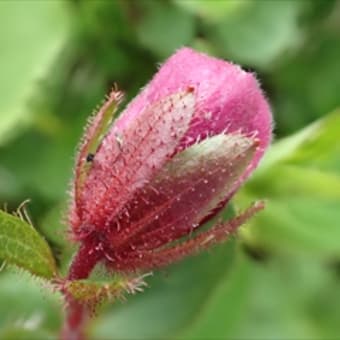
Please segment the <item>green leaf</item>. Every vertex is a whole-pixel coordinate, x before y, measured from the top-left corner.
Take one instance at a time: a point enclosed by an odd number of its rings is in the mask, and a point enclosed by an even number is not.
[[[75,147],[78,143],[88,114],[102,96],[102,93],[94,99],[90,96],[96,91],[91,87],[94,91],[90,94],[86,94],[86,98],[90,97],[92,102],[84,105],[82,102],[76,101],[74,97],[68,98],[71,102],[77,102],[77,109],[77,114],[68,119],[64,118],[65,124],[62,130],[57,132],[53,137],[31,130],[25,131],[20,138],[15,139],[8,147],[1,150],[1,162],[4,169],[12,175],[19,186],[27,190],[21,193],[22,197],[26,195],[28,189],[30,198],[35,194],[41,195],[49,200],[65,199],[67,185],[72,175],[72,168],[74,164],[73,156],[75,152]],[[71,107],[65,112],[70,116]],[[39,152],[35,152],[38,148]],[[0,171],[0,179],[2,174]]]
[[[14,268],[8,267],[0,273],[0,329],[4,330],[18,326],[26,326],[33,330],[43,328],[50,331],[59,331],[62,316],[60,312],[61,304],[61,296],[57,293],[49,289],[42,290],[41,284],[37,284],[37,279],[32,278],[31,274],[24,271],[19,271]],[[3,339],[2,333],[0,338]]]
[[[325,117],[313,123],[302,130],[294,134],[275,143],[267,153],[256,175],[262,174],[263,171],[268,171],[274,165],[288,164],[319,169],[319,170],[340,174],[340,142],[339,140],[340,112],[339,108]]]
[[[276,2],[268,1],[250,1],[246,3],[227,19],[222,21],[216,26],[212,27],[211,32],[212,37],[220,48],[224,55],[233,60],[246,64],[264,68],[274,61],[278,56],[286,50],[294,47],[301,39],[301,33],[298,26],[298,18],[303,2],[292,0],[281,0]]]
[[[340,106],[340,98],[338,90],[340,86],[340,57],[339,28],[330,26],[330,28],[315,31],[311,30],[310,35],[297,54],[291,58],[282,58],[282,64],[274,70],[271,76],[271,81],[276,94],[272,95],[272,102],[277,113],[276,117],[277,133],[286,135],[304,127],[329,112]],[[338,15],[335,10],[334,17]]]
[[[138,27],[137,34],[138,38],[142,45],[146,47],[159,56],[163,58],[169,56],[175,50],[190,43],[194,36],[194,18],[188,13],[174,6],[167,5],[160,2],[145,2],[145,14]]]
[[[29,2],[15,1],[0,1],[0,43],[2,51],[0,57],[0,72],[2,79],[0,86],[1,97],[0,102],[0,143],[4,143],[6,139],[16,134],[18,129],[31,121],[31,114],[27,103],[35,89],[36,81],[45,75],[52,63],[57,57],[65,40],[68,24],[63,1],[33,1]]]
[[[49,333],[43,330],[33,330],[29,328],[15,326],[9,327],[9,326],[4,329],[0,331],[0,338],[3,340],[30,340],[35,339],[54,340],[57,338],[56,337]]]
[[[221,338],[225,339],[230,337],[232,333],[242,319],[244,310],[246,308],[249,297],[250,283],[249,278],[249,274],[250,267],[242,253],[238,252],[230,270],[218,283],[215,289],[210,292],[203,307],[197,310],[195,317],[177,334],[176,338],[183,339],[216,339]]]
[[[266,209],[252,219],[248,230],[244,231],[246,239],[257,246],[263,247],[273,252],[300,252],[313,254],[316,256],[328,257],[339,256],[340,252],[339,246],[340,232],[339,224],[340,214],[338,210],[340,200],[324,199],[307,196],[294,196],[282,198],[268,198],[268,203]]]
[[[245,264],[247,268],[246,277],[248,284],[245,292],[246,300],[242,309],[242,316],[234,326],[232,331],[228,338],[235,339],[337,339],[340,331],[338,319],[340,302],[339,284],[338,279],[333,271],[321,261],[312,256],[286,256],[273,258],[265,263],[257,263],[246,259]],[[226,304],[225,309],[231,307]]]
[[[293,154],[289,155],[285,162],[289,164],[298,165],[315,169],[318,169],[329,173],[340,174],[340,142],[339,138],[340,124],[340,108],[332,113],[313,124],[310,128],[311,129],[308,136],[307,134],[302,144],[297,148]]]
[[[0,258],[11,264],[15,265],[26,270],[32,274],[43,278],[50,279],[55,276],[57,271],[55,261],[51,251],[47,243],[31,225],[19,218],[4,212],[0,210]]]
[[[233,15],[242,7],[246,5],[250,2],[249,0],[237,1],[232,1],[210,0],[209,1],[203,0],[173,0],[177,5],[209,21],[216,22],[224,20],[228,17]]]
[[[338,319],[340,297],[337,278],[329,267],[325,266],[322,262],[309,257],[289,256],[273,258],[265,262],[256,262],[239,252],[230,272],[209,295],[203,308],[197,310],[195,318],[176,338],[189,340],[208,339],[336,339],[340,329]]]
[[[340,233],[339,223],[340,219],[340,143],[339,137],[340,129],[340,111],[338,110],[296,134],[274,144],[258,170],[239,195],[238,199],[242,204],[255,198],[267,198],[267,207],[250,221],[250,227],[242,231],[243,236],[250,244],[276,252],[306,252],[328,257],[340,255],[339,241]]]

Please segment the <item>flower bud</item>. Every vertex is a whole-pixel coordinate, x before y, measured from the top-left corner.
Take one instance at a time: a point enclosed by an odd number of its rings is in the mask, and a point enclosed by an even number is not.
[[[97,252],[97,258],[105,261],[109,267],[121,271],[147,270],[165,265],[223,240],[256,211],[262,208],[261,204],[254,205],[244,213],[225,223],[221,223],[201,233],[200,226],[222,208],[254,169],[271,140],[272,120],[270,110],[256,79],[253,74],[243,71],[239,66],[199,53],[184,47],[167,60],[151,81],[127,107],[111,127],[111,120],[122,96],[115,89],[88,127],[78,156],[70,220],[73,235],[89,252],[95,248]],[[187,234],[193,235],[190,240],[181,241]],[[174,246],[173,241],[180,241]]]

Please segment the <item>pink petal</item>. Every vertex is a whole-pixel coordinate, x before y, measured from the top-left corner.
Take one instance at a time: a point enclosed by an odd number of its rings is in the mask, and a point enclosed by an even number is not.
[[[151,81],[129,105],[116,126],[121,129],[135,119],[145,107],[172,93],[189,86],[194,87],[197,94],[197,104],[195,114],[191,122],[189,130],[181,141],[178,150],[192,144],[200,139],[223,132],[227,133],[240,132],[248,136],[256,136],[259,140],[259,147],[255,156],[244,177],[245,177],[255,168],[265,149],[270,144],[272,127],[272,118],[269,106],[254,75],[244,71],[237,65],[200,53],[188,48],[181,48],[164,63]]]

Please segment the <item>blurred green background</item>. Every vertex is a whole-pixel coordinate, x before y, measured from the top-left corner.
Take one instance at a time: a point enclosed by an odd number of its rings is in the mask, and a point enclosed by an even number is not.
[[[258,170],[233,201],[235,209],[243,208],[252,200],[266,198],[267,209],[243,227],[238,236],[227,244],[154,274],[145,293],[130,297],[128,301],[104,307],[88,332],[96,339],[340,339],[340,6],[340,2],[331,0],[238,0],[72,0],[66,1],[1,0],[0,9],[0,204],[12,210],[28,197],[31,201],[28,210],[35,226],[49,241],[63,271],[69,261],[72,248],[65,240],[63,220],[76,147],[87,118],[116,82],[130,99],[155,72],[158,64],[180,47],[186,45],[222,58],[231,60],[256,73],[271,103],[275,119],[275,142]],[[43,288],[25,274],[7,267],[0,272],[0,339],[44,339],[56,337],[61,321],[61,299]]]

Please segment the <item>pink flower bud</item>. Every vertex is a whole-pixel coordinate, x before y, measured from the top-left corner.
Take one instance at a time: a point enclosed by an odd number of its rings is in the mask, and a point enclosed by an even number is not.
[[[70,221],[74,238],[82,243],[84,249],[90,253],[96,249],[96,259],[102,259],[112,268],[122,271],[149,269],[165,265],[196,251],[222,241],[234,230],[263,205],[257,204],[229,222],[219,224],[207,231],[200,232],[199,227],[225,205],[237,189],[254,169],[271,140],[272,120],[270,110],[254,75],[243,71],[239,66],[199,53],[184,47],[167,60],[152,80],[128,106],[109,129],[110,120],[121,99],[121,93],[113,91],[88,128],[77,160],[76,175]],[[191,239],[172,246],[172,241],[179,240],[189,234],[194,235]]]

